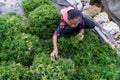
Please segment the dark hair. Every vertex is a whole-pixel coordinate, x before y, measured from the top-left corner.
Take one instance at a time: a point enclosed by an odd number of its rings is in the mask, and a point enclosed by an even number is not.
[[[70,20],[81,16],[81,12],[80,11],[75,9],[72,9],[67,12],[68,14],[68,20]]]

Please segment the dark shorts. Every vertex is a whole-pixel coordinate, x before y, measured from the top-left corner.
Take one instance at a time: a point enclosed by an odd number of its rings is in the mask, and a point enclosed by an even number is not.
[[[69,26],[65,26],[64,30],[62,31],[66,34],[70,34],[74,32],[79,32],[80,28],[80,27],[73,28]],[[91,29],[95,27],[95,23],[91,20],[87,18],[84,17],[85,25],[85,29]]]

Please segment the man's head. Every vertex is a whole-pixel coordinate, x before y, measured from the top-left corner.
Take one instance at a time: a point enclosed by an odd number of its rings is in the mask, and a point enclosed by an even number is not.
[[[80,11],[75,9],[72,9],[67,12],[68,14],[68,18],[70,25],[70,26],[74,28],[75,27],[80,23],[81,19],[81,12]]]

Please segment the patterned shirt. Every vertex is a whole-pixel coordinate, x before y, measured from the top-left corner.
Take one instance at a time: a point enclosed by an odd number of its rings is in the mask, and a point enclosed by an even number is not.
[[[60,23],[58,27],[55,31],[55,33],[58,37],[62,31],[65,27],[65,26],[69,25],[62,19],[61,18]],[[82,21],[77,25],[81,28],[79,29],[84,29],[85,28],[84,19],[82,15],[81,18],[82,16]]]
[[[67,11],[71,10],[69,9],[74,9],[70,7],[69,7],[65,9],[63,9],[63,12],[61,18],[60,23],[57,29],[56,29],[54,34],[58,36],[59,36],[61,31],[66,27],[64,26],[69,26],[68,22],[66,21],[68,21],[66,17],[67,17]],[[80,29],[84,29],[85,28],[85,24],[83,14],[81,12],[80,16],[81,14],[80,19],[81,17],[80,22],[76,27],[80,27]]]

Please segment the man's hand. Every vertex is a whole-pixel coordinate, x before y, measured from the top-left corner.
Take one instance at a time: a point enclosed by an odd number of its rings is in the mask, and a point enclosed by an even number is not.
[[[57,57],[58,53],[58,50],[56,49],[54,49],[50,55],[52,55],[50,56],[54,58]]]
[[[84,29],[81,29],[78,35],[80,35],[80,40],[83,40],[84,38]]]
[[[79,33],[80,36],[80,40],[83,40],[84,39],[84,35],[81,33]]]
[[[83,40],[84,36],[82,33],[80,33],[75,36],[77,40],[80,40],[78,41]]]

